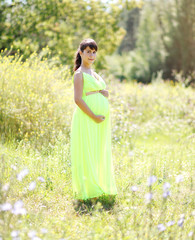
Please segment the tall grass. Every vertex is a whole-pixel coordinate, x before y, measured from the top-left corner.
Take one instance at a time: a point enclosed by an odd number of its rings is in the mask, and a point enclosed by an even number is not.
[[[5,239],[120,239],[193,239],[195,230],[194,219],[195,215],[194,208],[194,160],[195,122],[194,115],[195,97],[193,88],[183,88],[181,84],[173,85],[160,80],[146,86],[135,82],[121,84],[110,77],[105,78],[110,94],[111,119],[112,125],[112,152],[118,193],[115,204],[109,209],[105,208],[103,201],[99,201],[93,208],[77,212],[73,204],[70,165],[70,127],[72,115],[74,109],[73,94],[69,70],[50,66],[47,60],[41,62],[34,57],[30,65],[4,57],[0,60],[2,73],[1,84],[1,117],[0,178],[0,236]]]

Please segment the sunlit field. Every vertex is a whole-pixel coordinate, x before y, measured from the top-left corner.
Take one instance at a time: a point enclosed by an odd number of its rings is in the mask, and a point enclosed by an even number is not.
[[[100,74],[104,79],[110,94],[109,98],[111,111],[112,137],[112,153],[118,194],[114,202],[102,197],[95,205],[88,201],[79,206],[75,206],[72,193],[70,147],[70,128],[73,111],[76,106],[73,100],[73,88],[70,69],[61,65],[57,67],[46,59],[41,61],[34,53],[23,65],[20,58],[0,57],[0,128],[1,132],[0,163],[0,239],[31,239],[35,240],[44,239],[84,240],[131,239],[153,240],[168,239],[173,240],[194,239],[195,233],[195,196],[194,192],[195,158],[195,98],[194,89],[170,82],[157,79],[148,85],[139,84],[134,81],[120,83],[110,75]]]

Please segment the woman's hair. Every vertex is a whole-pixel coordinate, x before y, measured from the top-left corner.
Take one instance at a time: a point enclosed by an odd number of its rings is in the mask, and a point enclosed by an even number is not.
[[[97,43],[92,39],[88,38],[86,39],[85,39],[81,42],[77,51],[75,55],[74,67],[74,71],[75,71],[79,68],[81,64],[81,59],[82,61],[79,51],[82,51],[83,53],[84,49],[86,49],[88,45],[89,47],[89,48],[93,50],[94,48],[97,52],[98,48]]]

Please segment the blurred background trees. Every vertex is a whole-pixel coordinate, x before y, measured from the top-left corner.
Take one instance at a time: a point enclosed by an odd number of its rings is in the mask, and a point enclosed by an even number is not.
[[[14,54],[19,48],[25,59],[33,52],[36,51],[42,54],[43,56],[49,54],[45,50],[46,46],[48,46],[51,53],[50,57],[57,55],[59,56],[61,63],[71,65],[73,61],[73,56],[81,40],[88,37],[93,38],[99,43],[100,51],[100,57],[98,63],[98,68],[103,67],[103,60],[102,56],[106,54],[111,54],[119,44],[124,33],[124,30],[118,26],[118,21],[121,9],[115,4],[112,5],[100,0],[94,1],[78,0],[80,1],[64,0],[65,1],[53,0],[49,1],[45,0],[7,1],[3,0],[0,8],[1,16],[1,32],[0,49],[10,48],[12,46],[10,54]]]
[[[145,2],[141,9],[134,8],[129,11],[124,11],[123,22],[119,23],[126,29],[126,34],[117,50],[113,56],[108,56],[107,61],[111,72],[115,72],[116,77],[120,78],[121,81],[125,79],[130,80],[134,79],[140,82],[149,83],[160,74],[164,80],[182,81],[185,86],[195,85],[195,0],[171,0],[167,1],[151,0]],[[112,57],[114,63],[112,65]]]
[[[97,70],[107,69],[109,73],[121,81],[126,80],[135,80],[139,82],[148,83],[155,79],[157,75],[161,74],[162,78],[177,81],[182,81],[185,86],[193,85],[195,80],[195,0],[158,0],[136,1],[119,0],[117,1],[95,0],[52,0],[48,1],[44,0],[0,0],[0,49],[4,50],[4,54],[14,55],[19,50],[22,55],[24,62],[35,50],[42,57],[46,57],[51,59],[58,55],[59,60],[58,64],[68,65],[72,69],[73,65],[74,55],[81,40],[88,37],[95,39],[99,45],[98,58],[96,65]]]

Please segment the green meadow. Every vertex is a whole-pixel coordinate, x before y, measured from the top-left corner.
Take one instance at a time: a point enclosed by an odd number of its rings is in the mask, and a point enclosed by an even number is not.
[[[0,58],[0,127],[1,133],[0,156],[0,239],[7,240],[11,239],[80,240],[102,240],[113,239],[132,240],[139,239],[162,240],[173,240],[194,239],[195,233],[195,196],[194,192],[195,158],[195,98],[194,89],[190,87],[186,88],[182,83],[166,82],[158,78],[146,85],[132,81],[121,83],[110,74],[103,72],[98,73],[104,78],[110,93],[109,99],[111,111],[112,137],[112,153],[118,194],[112,203],[106,196],[99,199],[95,205],[88,201],[75,207],[72,191],[70,148],[70,134],[72,114],[76,106],[73,100],[73,88],[70,70],[62,65],[57,67],[53,62],[46,59],[41,60],[33,53],[26,62],[22,62],[19,55],[15,58],[5,56]]]

